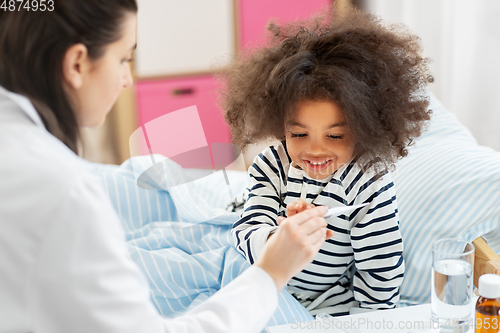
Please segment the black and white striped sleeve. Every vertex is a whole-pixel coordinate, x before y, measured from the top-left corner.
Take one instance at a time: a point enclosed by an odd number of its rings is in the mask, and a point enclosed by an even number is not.
[[[239,219],[233,226],[232,235],[238,251],[244,255],[252,265],[258,257],[267,240],[269,234],[273,233],[277,228],[276,220],[280,209],[281,181],[282,167],[277,152],[274,147],[269,147],[256,157],[252,165],[249,169],[249,175],[248,198],[245,203],[244,210]]]
[[[360,308],[379,309],[394,308],[399,300],[399,289],[402,283],[404,275],[403,245],[399,227],[399,216],[394,185],[389,174],[385,174],[381,179],[372,178],[361,183],[357,190],[356,203],[370,202],[367,212],[361,218],[351,229],[351,243],[353,248],[356,271],[353,280],[354,297],[358,302]]]

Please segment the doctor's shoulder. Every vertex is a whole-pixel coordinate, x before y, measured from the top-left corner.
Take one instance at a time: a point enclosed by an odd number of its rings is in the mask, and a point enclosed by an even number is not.
[[[60,206],[64,203],[64,199],[70,192],[90,186],[95,186],[96,180],[90,168],[89,163],[76,155],[59,140],[46,131],[36,127],[20,125],[10,129],[19,133],[19,140],[11,140],[6,147],[0,148],[3,156],[0,171],[1,186],[2,198],[6,198],[4,209],[14,208],[18,211],[14,213],[18,216],[37,212],[39,218]]]

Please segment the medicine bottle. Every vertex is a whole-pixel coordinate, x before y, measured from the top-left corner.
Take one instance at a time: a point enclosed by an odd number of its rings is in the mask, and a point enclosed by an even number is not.
[[[500,332],[500,275],[492,274],[485,274],[480,276],[478,284],[479,286],[479,294],[480,296],[477,301],[475,311],[475,333],[485,333]]]

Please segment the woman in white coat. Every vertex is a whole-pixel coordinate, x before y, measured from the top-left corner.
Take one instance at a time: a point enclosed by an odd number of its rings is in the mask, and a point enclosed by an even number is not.
[[[141,273],[128,256],[123,235],[117,216],[104,192],[92,174],[91,165],[76,155],[80,126],[94,127],[100,125],[123,87],[131,86],[132,81],[129,65],[131,54],[136,44],[136,0],[68,0],[55,2],[47,0],[45,11],[23,8],[0,8],[0,332],[34,332],[38,333],[99,332],[260,332],[277,306],[277,292],[313,258],[326,238],[331,236],[324,219],[325,207],[317,207],[283,220],[275,236],[270,239],[255,265],[204,303],[188,313],[175,319],[166,319],[160,316],[150,301],[149,289]]]

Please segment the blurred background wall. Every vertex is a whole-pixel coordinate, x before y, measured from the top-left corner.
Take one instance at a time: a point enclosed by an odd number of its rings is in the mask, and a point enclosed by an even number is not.
[[[196,104],[207,144],[230,141],[229,131],[216,104],[216,83],[213,77],[213,69],[230,61],[238,51],[261,44],[267,23],[272,18],[282,22],[305,18],[332,4],[334,0],[160,0],[139,0],[138,26],[138,47],[135,55],[134,68],[135,83],[133,87],[124,89],[102,128],[84,130],[84,157],[92,161],[119,164],[131,156],[152,152],[161,154],[160,139],[152,143],[142,138],[142,143],[128,141],[136,129],[147,136],[147,124],[165,114]],[[432,59],[431,70],[436,81],[429,88],[471,131],[480,144],[500,150],[500,72],[499,56],[500,52],[500,0],[336,0],[341,7],[351,3],[361,9],[375,14],[389,23],[403,23],[421,37],[425,55]],[[182,134],[168,139],[167,145],[181,145],[191,133],[186,129]],[[253,148],[247,154],[247,165],[264,144]],[[161,140],[161,133],[155,133]]]
[[[424,54],[432,59],[430,67],[435,79],[430,89],[450,111],[454,113],[461,122],[466,125],[481,145],[489,146],[500,152],[500,1],[496,0],[358,0],[355,4],[391,23],[404,23],[415,33],[421,37],[424,49]]]

